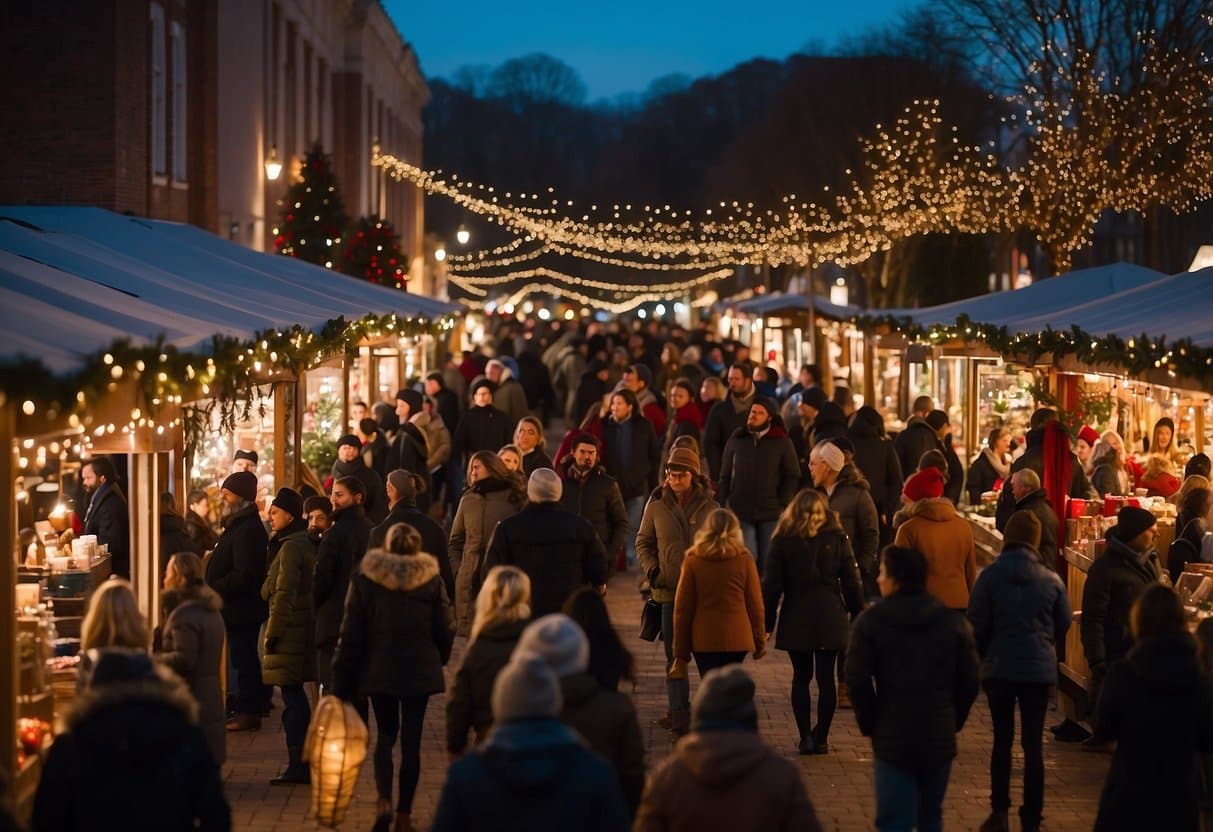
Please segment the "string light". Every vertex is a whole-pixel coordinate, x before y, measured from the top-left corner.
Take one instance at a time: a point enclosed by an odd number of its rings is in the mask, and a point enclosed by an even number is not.
[[[631,293],[636,292],[677,294],[735,274],[733,268],[726,268],[713,271],[685,281],[655,285],[649,284],[624,284],[578,277],[543,267],[492,277],[470,277],[453,274],[447,274],[449,280],[462,288],[474,288],[482,286],[496,286],[523,280],[531,280],[540,278],[563,281],[571,285],[617,292]]]

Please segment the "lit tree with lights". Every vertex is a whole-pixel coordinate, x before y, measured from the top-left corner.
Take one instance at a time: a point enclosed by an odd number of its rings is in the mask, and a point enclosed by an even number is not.
[[[333,171],[331,159],[317,142],[308,152],[301,167],[299,180],[292,184],[280,203],[281,209],[280,225],[275,230],[275,248],[278,253],[299,258],[318,265],[333,268],[348,220]]]
[[[347,234],[341,251],[340,270],[345,273],[374,283],[404,289],[408,278],[406,267],[408,257],[400,250],[399,235],[391,222],[376,215],[360,217]]]

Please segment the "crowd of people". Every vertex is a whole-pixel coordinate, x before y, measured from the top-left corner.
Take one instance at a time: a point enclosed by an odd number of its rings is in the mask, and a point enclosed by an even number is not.
[[[259,511],[255,451],[239,450],[221,487],[222,527],[214,527],[205,492],[190,495],[163,570],[163,624],[150,634],[127,581],[115,578],[95,593],[84,628],[81,698],[51,751],[35,808],[34,829],[82,828],[97,822],[60,798],[78,767],[105,754],[141,702],[154,701],[162,726],[135,734],[107,775],[185,773],[156,793],[166,812],[154,828],[226,829],[231,817],[217,776],[227,732],[260,730],[279,688],[286,763],[272,784],[309,783],[303,748],[311,711],[308,682],[352,704],[373,729],[378,829],[411,830],[430,697],[445,692],[447,774],[432,829],[820,829],[800,771],[759,738],[754,679],[741,666],[775,649],[787,653],[793,670],[788,698],[803,755],[827,755],[837,708],[849,706],[873,749],[877,829],[939,829],[957,736],[982,689],[994,724],[988,832],[1009,829],[1011,754],[1018,706],[1024,762],[1021,828],[1038,830],[1044,816],[1043,733],[1060,650],[1073,617],[1058,565],[1065,498],[1159,487],[1180,499],[1180,561],[1213,560],[1208,459],[1195,454],[1173,489],[1160,478],[1178,464],[1174,425],[1160,419],[1138,472],[1117,433],[1084,429],[1072,440],[1051,409],[1037,410],[1015,458],[1007,430],[994,430],[965,473],[951,440],[951,420],[927,396],[919,398],[894,439],[885,434],[885,416],[838,385],[828,397],[816,366],[804,365],[794,383],[749,360],[747,348],[683,332],[623,330],[591,324],[588,329],[505,331],[486,349],[454,359],[387,403],[350,406],[354,432],[341,438],[328,479],[307,474]],[[1088,734],[1075,722],[1057,726],[1058,739],[1084,739],[1092,747],[1118,742],[1097,822],[1099,829],[1141,829],[1159,808],[1149,789],[1166,782],[1173,829],[1195,828],[1199,795],[1192,761],[1213,750],[1207,651],[1198,653],[1154,542],[1154,515],[1124,507],[1084,587],[1081,632],[1092,677]],[[627,569],[660,616],[668,709],[660,724],[679,740],[670,758],[648,772],[635,707],[620,685],[637,680],[635,663],[603,603],[608,577]],[[956,511],[967,489],[969,500],[997,490],[1002,554],[979,573],[971,527]],[[105,508],[113,472],[98,458],[90,518]],[[544,438],[561,418],[569,422],[559,444]],[[225,643],[230,666],[225,697],[219,672]],[[1178,718],[1192,728],[1181,736],[1161,726]],[[447,667],[458,640],[463,640],[459,668]]]

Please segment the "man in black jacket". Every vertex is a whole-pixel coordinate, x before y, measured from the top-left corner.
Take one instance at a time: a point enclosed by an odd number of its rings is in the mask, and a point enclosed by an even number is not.
[[[476,452],[486,450],[496,453],[502,446],[511,443],[515,426],[507,415],[493,405],[493,384],[483,378],[472,386],[472,405],[463,415],[452,437],[451,459],[457,463],[461,470],[465,470],[469,459]],[[407,470],[419,470],[411,467]]]
[[[1042,564],[1054,572],[1059,571],[1059,548],[1058,543],[1059,521],[1055,512],[1049,503],[1045,490],[1041,487],[1040,480],[1036,473],[1029,468],[1019,470],[1011,476],[1009,486],[1013,493],[1015,511],[1025,510],[1031,512],[1040,523],[1041,535],[1037,550]]]
[[[914,402],[912,415],[907,421],[905,426],[893,440],[902,472],[907,477],[917,470],[922,455],[930,450],[941,449],[937,429],[928,424],[926,418],[933,409],[933,402],[929,396],[919,396]]]
[[[261,677],[261,666],[257,651],[260,625],[268,619],[268,604],[261,598],[260,591],[266,576],[268,535],[255,504],[258,485],[257,476],[250,472],[243,471],[230,474],[223,482],[221,496],[230,513],[224,530],[206,564],[206,582],[223,600],[222,615],[227,633],[227,648],[235,673],[235,714],[226,724],[229,731],[259,730],[264,704],[269,699]]]
[[[344,477],[355,477],[362,482],[365,496],[363,508],[370,523],[380,523],[388,514],[388,500],[385,492],[383,480],[378,473],[368,466],[361,453],[362,444],[358,436],[350,434],[339,439],[337,447],[337,459],[334,463],[331,472],[331,478],[334,483]]]
[[[119,484],[116,467],[108,456],[100,456],[85,462],[81,469],[81,482],[90,497],[84,520],[84,534],[96,535],[98,543],[108,545],[112,574],[130,578],[129,515],[127,501]]]
[[[354,477],[345,477],[334,483],[331,496],[334,511],[332,525],[320,540],[315,568],[314,597],[316,608],[316,638],[318,679],[328,689],[331,685],[332,660],[339,639],[344,603],[350,580],[369,545],[370,527],[361,504],[365,496],[361,480]]]
[[[720,472],[718,500],[737,515],[746,545],[755,556],[759,575],[764,573],[767,550],[779,515],[796,493],[801,477],[800,467],[793,445],[781,423],[775,403],[766,397],[755,396],[745,427],[737,429],[726,444]]]
[[[562,490],[561,480],[552,469],[540,468],[533,472],[528,483],[528,505],[518,514],[500,522],[493,533],[482,566],[482,576],[498,564],[514,565],[526,572],[532,583],[532,618],[560,611],[569,594],[578,587],[588,585],[605,592],[606,574],[605,569],[606,555],[596,533],[587,521],[559,507]]]
[[[417,508],[417,494],[423,483],[418,475],[403,469],[398,469],[388,474],[386,489],[391,510],[383,521],[371,529],[368,549],[382,548],[388,531],[395,524],[404,523],[414,528],[422,537],[422,551],[431,555],[438,561],[440,573],[449,597],[454,598],[454,581],[447,549],[448,542],[446,533],[435,520]]]
[[[727,397],[714,405],[708,415],[705,427],[703,450],[709,464],[709,469],[713,482],[719,479],[725,447],[730,437],[740,428],[745,426],[756,391],[752,379],[753,367],[747,362],[733,364],[729,369],[727,376],[729,392]]]
[[[624,546],[629,524],[626,508],[618,485],[599,462],[600,442],[592,434],[584,433],[574,441],[571,453],[557,465],[556,470],[563,481],[561,507],[587,520],[595,530],[608,558],[608,570],[613,559]]]
[[[610,400],[610,417],[603,423],[602,434],[604,468],[618,483],[628,517],[628,530],[624,540],[628,566],[636,565],[635,540],[643,514],[644,504],[657,483],[660,465],[660,444],[651,423],[643,417],[637,398],[630,390],[621,387],[612,393]]]
[[[966,620],[945,608],[925,591],[927,564],[921,552],[892,545],[884,550],[877,579],[884,598],[860,615],[854,625],[846,666],[846,677],[857,723],[863,735],[871,737],[875,761],[876,821],[877,829],[939,829],[942,821],[942,804],[953,760],[957,752],[956,734],[962,729],[978,691],[979,665],[972,632]]]

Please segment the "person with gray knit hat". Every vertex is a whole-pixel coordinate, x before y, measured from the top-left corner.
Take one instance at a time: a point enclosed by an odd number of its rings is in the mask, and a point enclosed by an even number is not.
[[[605,592],[606,574],[606,555],[596,532],[586,520],[562,508],[559,503],[562,487],[559,476],[551,469],[541,468],[532,473],[528,486],[528,504],[521,512],[500,522],[491,537],[480,572],[483,577],[494,565],[507,564],[516,566],[526,572],[532,583],[532,609],[535,617],[559,611],[568,595],[578,586],[589,585]]]
[[[790,829],[818,832],[821,828],[798,767],[769,747],[758,734],[754,681],[740,665],[730,665],[707,672],[694,699],[691,733],[678,742],[674,750],[650,776],[636,818],[635,829],[724,829],[757,832],[774,829]]]
[[[581,738],[558,717],[563,703],[559,680],[545,661],[534,654],[518,651],[498,674],[492,692],[494,726],[486,742],[471,753],[456,760],[448,770],[431,828],[432,832],[495,832],[499,830],[565,829],[595,832],[624,832],[630,828],[630,818],[615,775],[607,763],[585,746]]]
[[[604,688],[588,670],[590,647],[587,637],[577,623],[564,614],[557,613],[544,616],[532,622],[523,632],[515,648],[514,656],[531,655],[542,657],[559,679],[563,703],[560,718],[585,739],[591,749],[609,762],[615,770],[631,815],[638,806],[645,779],[644,747],[636,713],[630,697],[617,691]]]

